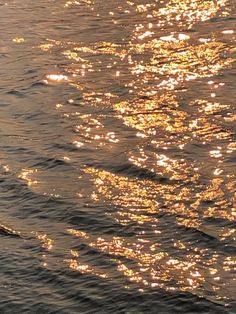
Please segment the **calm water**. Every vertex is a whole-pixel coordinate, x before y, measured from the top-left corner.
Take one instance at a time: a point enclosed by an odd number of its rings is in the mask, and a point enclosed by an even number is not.
[[[230,0],[118,0],[103,1],[99,0],[10,0],[0,4],[0,224],[0,313],[110,313],[114,314],[167,313],[179,314],[189,313],[236,313],[236,108],[236,0]]]

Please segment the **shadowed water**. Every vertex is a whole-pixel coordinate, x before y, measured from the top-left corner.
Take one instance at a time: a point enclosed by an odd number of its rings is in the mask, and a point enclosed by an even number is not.
[[[12,0],[0,4],[0,200],[0,286],[0,313],[112,313],[116,314],[167,313],[207,313],[236,313],[236,112],[235,106],[236,94],[236,0],[166,0],[162,1],[140,0],[133,1],[67,0]]]

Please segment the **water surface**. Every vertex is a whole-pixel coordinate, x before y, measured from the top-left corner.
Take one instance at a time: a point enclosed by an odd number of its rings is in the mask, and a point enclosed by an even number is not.
[[[131,1],[67,0],[10,0],[0,5],[0,114],[0,228],[1,272],[0,313],[174,313],[236,313],[236,117],[235,101],[236,53],[236,0],[166,0],[162,1],[140,0]]]

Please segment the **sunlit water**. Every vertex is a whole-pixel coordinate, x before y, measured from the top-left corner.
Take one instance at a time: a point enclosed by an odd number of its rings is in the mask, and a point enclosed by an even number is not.
[[[147,0],[121,1],[81,0],[74,1],[58,0],[12,0],[1,3],[0,10],[0,114],[0,207],[1,256],[0,261],[0,313],[174,313],[236,313],[236,111],[235,107],[236,95],[236,0],[183,0],[155,1]]]

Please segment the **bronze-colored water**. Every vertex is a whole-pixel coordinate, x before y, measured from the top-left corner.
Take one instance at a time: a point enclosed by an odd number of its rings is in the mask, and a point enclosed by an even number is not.
[[[236,313],[236,114],[235,106],[236,0],[107,1],[85,0],[72,1],[58,0],[21,1],[13,0],[1,4],[0,11],[0,94],[0,146],[0,161],[1,165],[0,190],[1,278],[0,313],[221,313]]]

